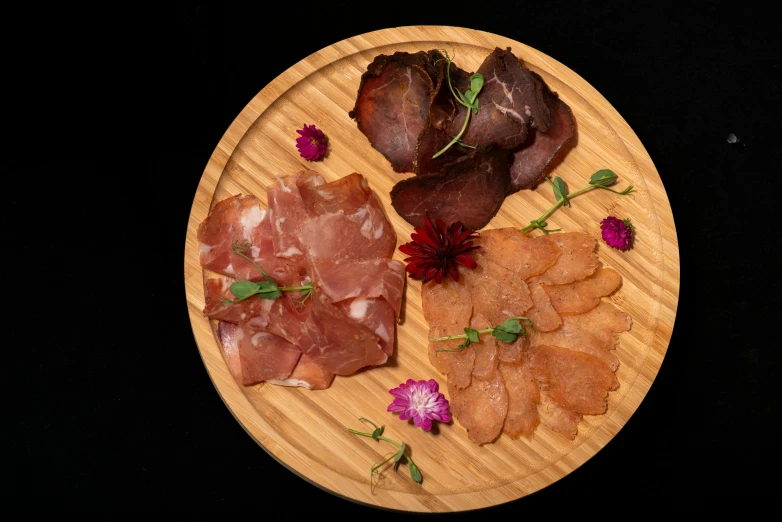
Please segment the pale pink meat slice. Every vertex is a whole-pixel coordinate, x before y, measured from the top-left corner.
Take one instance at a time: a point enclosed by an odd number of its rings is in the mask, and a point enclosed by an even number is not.
[[[349,317],[359,324],[366,327],[377,335],[383,351],[390,357],[394,350],[396,318],[394,310],[388,302],[383,297],[356,297],[333,303],[338,307]]]
[[[197,235],[199,246],[199,259],[202,267],[217,273],[238,279],[254,280],[261,277],[260,271],[249,261],[234,252],[232,248],[234,243],[247,245],[246,255],[262,266],[275,259],[271,248],[270,230],[267,212],[260,207],[260,201],[253,195],[242,196],[242,194],[229,197],[215,204],[205,219],[199,224]]]
[[[493,379],[496,373],[497,367],[500,361],[498,355],[498,341],[491,333],[480,334],[480,343],[471,343],[471,346],[475,352],[475,358],[472,370],[472,376],[474,379],[487,380]],[[492,327],[489,321],[483,316],[479,314],[475,314],[472,319],[470,327],[476,330],[480,330]]]
[[[238,383],[242,382],[241,361],[239,356],[238,343],[236,338],[237,324],[226,321],[219,321],[218,323],[216,336],[224,358],[231,374]]]
[[[365,205],[369,199],[374,196],[365,177],[356,172],[327,183],[319,174],[312,172],[308,175],[300,175],[296,177],[296,183],[305,207],[310,217],[339,212],[343,212],[351,215]]]
[[[499,370],[508,393],[508,412],[503,427],[504,432],[514,438],[522,435],[530,440],[536,428],[540,423],[540,416],[538,412],[538,406],[540,402],[540,394],[536,380],[528,364],[512,364],[500,363]]]
[[[480,254],[476,254],[475,258],[478,265],[475,269],[463,271],[465,284],[472,297],[473,315],[482,315],[493,327],[502,323],[510,317],[524,317],[527,310],[531,308],[533,304],[528,287],[524,280],[515,276],[513,272],[487,259]]]
[[[622,278],[614,269],[598,267],[591,275],[584,279],[572,283],[559,285],[542,285],[554,309],[558,314],[571,315],[584,313],[596,307],[600,303],[601,298],[612,294],[621,286]]]
[[[540,390],[540,402],[537,409],[542,423],[554,431],[569,440],[574,440],[578,433],[578,426],[584,416],[565,408],[556,403],[548,392]]]
[[[425,319],[429,326],[429,338],[433,338],[464,334],[464,328],[469,325],[472,314],[472,299],[468,290],[465,286],[464,277],[457,282],[447,279],[440,284],[432,281],[422,285],[422,307]],[[462,339],[442,342],[430,342],[428,346],[428,353],[431,364],[441,373],[448,374],[454,353],[435,352],[440,349],[455,350]]]
[[[324,293],[315,288],[309,300],[310,304],[309,313],[298,334],[295,344],[316,364],[336,375],[350,375],[365,367],[380,365],[387,361],[388,356],[381,347],[378,336],[368,328],[351,319],[338,307],[333,304]]]
[[[314,363],[308,356],[303,353],[293,371],[287,379],[274,379],[267,381],[272,384],[295,387],[303,387],[312,390],[321,390],[329,388],[335,377],[335,375]]]
[[[495,373],[494,378],[486,381],[474,379],[468,387],[460,389],[452,385],[450,377],[448,383],[448,390],[451,413],[467,431],[469,440],[479,445],[493,442],[501,434],[507,413],[509,403],[508,394],[499,371]]]
[[[297,183],[318,176],[310,171],[302,171],[294,175],[278,176],[276,181],[266,188],[270,223],[273,233],[273,245],[276,256],[284,258],[299,260],[303,259],[305,252],[300,240],[301,228],[308,220],[309,216],[300,193]]]
[[[356,261],[349,260],[338,262],[327,259],[318,262],[315,272],[312,277],[333,302],[337,302],[357,297],[373,298],[382,297],[390,304],[398,321],[401,315],[401,309],[406,278],[404,263],[398,260],[383,258],[377,258],[372,260]]]
[[[529,344],[529,334],[532,330],[525,321],[522,324],[527,334],[518,336],[517,340],[512,343],[498,342],[498,358],[501,363],[517,364],[521,362],[523,355]]]
[[[530,342],[532,346],[549,345],[553,345],[558,346],[572,350],[588,353],[597,357],[607,364],[612,371],[616,371],[619,365],[619,360],[613,352],[606,349],[605,343],[587,331],[577,328],[565,319],[561,327],[553,331],[545,332],[533,331],[530,335]]]
[[[534,237],[521,233],[514,227],[481,230],[479,238],[474,243],[482,247],[479,251],[487,259],[515,273],[517,277],[526,280],[545,271],[555,263],[561,252],[559,248],[548,240],[544,236]]]
[[[464,340],[458,340],[456,341],[438,342],[430,354],[430,358],[434,357],[441,359],[443,365],[447,367],[447,372],[448,386],[457,389],[467,388],[473,381],[472,374],[476,357],[476,352],[473,344],[461,348],[457,345]],[[437,350],[452,350],[446,351],[437,352]]]
[[[267,332],[255,331],[245,323],[237,325],[236,338],[241,366],[242,384],[246,386],[273,379],[284,379],[288,377],[295,367],[302,353],[296,346],[281,338]]]
[[[550,234],[542,237],[554,245],[560,250],[560,254],[557,258],[556,262],[540,275],[536,276],[530,280],[550,285],[566,284],[586,278],[594,272],[598,265],[597,248],[597,239],[587,234],[579,232],[567,232]]]
[[[532,320],[536,331],[541,332],[548,332],[557,329],[562,323],[562,319],[552,305],[548,295],[540,283],[534,282],[530,282],[528,285],[534,306],[526,312],[527,316]]]
[[[618,389],[619,383],[613,371],[601,360],[593,355],[556,346],[541,345],[534,347],[530,359],[530,366],[541,388],[549,393],[554,401],[564,408],[580,414],[598,415],[606,412],[608,391]]]
[[[623,311],[607,300],[603,299],[596,307],[586,313],[569,316],[563,316],[563,321],[567,324],[584,331],[588,332],[601,341],[606,350],[612,350],[616,345],[618,341],[618,335],[631,329],[632,323],[630,315]]]

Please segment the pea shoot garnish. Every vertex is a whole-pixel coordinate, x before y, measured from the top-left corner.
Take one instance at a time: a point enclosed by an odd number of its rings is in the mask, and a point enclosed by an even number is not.
[[[443,154],[454,144],[459,143],[460,145],[472,148],[477,148],[461,141],[461,137],[467,129],[471,114],[477,114],[479,105],[477,97],[484,85],[484,77],[479,73],[475,73],[470,76],[470,88],[463,93],[455,89],[452,84],[450,74],[451,59],[446,51],[442,49],[446,62],[446,74],[448,86],[456,100],[467,108],[464,123],[459,133],[442,149],[433,155],[432,159],[436,158]]]
[[[635,191],[632,185],[631,185],[621,192],[608,188],[616,182],[618,177],[614,172],[608,169],[603,169],[594,173],[591,177],[588,186],[568,194],[564,181],[560,177],[556,177],[553,181],[548,178],[545,179],[552,185],[556,201],[554,205],[536,220],[532,220],[529,225],[519,230],[523,233],[529,232],[535,229],[539,229],[546,235],[552,232],[560,231],[562,229],[547,229],[548,224],[545,220],[557,209],[561,206],[569,206],[571,198],[596,188],[606,190],[621,195],[628,195]]]
[[[362,417],[357,420],[371,424],[375,430],[371,433],[362,432],[352,429],[347,429],[351,433],[357,435],[371,438],[377,441],[384,441],[389,443],[396,447],[397,451],[385,457],[373,466],[370,471],[370,479],[371,491],[374,495],[375,486],[381,482],[384,477],[381,468],[392,460],[394,461],[393,468],[396,472],[403,458],[407,461],[409,470],[411,477],[415,482],[420,484],[423,479],[422,475],[410,456],[407,452],[407,448],[404,442],[399,443],[382,435],[384,429],[384,425],[379,427],[370,420]]]
[[[528,317],[519,317],[511,317],[496,327],[478,330],[466,327],[464,329],[464,334],[434,338],[428,340],[431,342],[438,342],[456,339],[464,339],[464,342],[458,345],[459,349],[451,350],[441,349],[435,351],[437,352],[461,352],[473,342],[477,343],[480,342],[480,335],[490,333],[499,341],[507,343],[515,342],[519,336],[526,335],[526,331],[522,325],[522,321],[528,322],[531,328],[535,326]]]
[[[239,280],[232,283],[230,287],[230,292],[237,298],[232,300],[224,297],[221,302],[228,304],[236,303],[257,294],[260,298],[273,300],[282,296],[282,291],[300,291],[302,296],[300,303],[304,303],[311,295],[313,288],[312,282],[297,286],[285,286],[281,287],[254,261],[245,254],[251,245],[248,241],[232,242],[232,251],[250,262],[260,271],[263,276],[263,280],[256,282],[245,280]]]

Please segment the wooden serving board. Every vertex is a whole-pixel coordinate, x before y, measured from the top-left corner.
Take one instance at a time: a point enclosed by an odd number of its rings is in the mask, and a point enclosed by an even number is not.
[[[495,34],[457,27],[417,26],[375,31],[335,43],[292,66],[259,92],[240,113],[222,137],[205,168],[192,205],[185,246],[186,298],[195,339],[211,379],[231,412],[258,444],[291,471],[336,495],[368,505],[403,511],[436,512],[471,510],[512,501],[551,485],[590,459],[614,437],[640,405],[658,372],[669,344],[678,303],[680,275],[677,236],[668,197],[655,166],[632,129],[599,92],[563,64],[526,45]],[[495,443],[483,446],[472,444],[458,421],[439,426],[437,432],[424,432],[385,410],[392,399],[388,390],[409,379],[437,379],[447,395],[446,380],[430,365],[427,355],[427,325],[422,315],[420,282],[408,278],[402,323],[397,326],[397,351],[387,364],[349,377],[337,377],[329,390],[318,391],[269,385],[240,387],[230,375],[215,336],[215,325],[203,317],[205,274],[199,263],[196,229],[216,202],[233,194],[254,194],[266,203],[265,189],[277,174],[292,174],[308,167],[331,181],[357,171],[365,176],[384,205],[401,244],[408,241],[413,228],[395,213],[388,197],[393,184],[411,174],[394,174],[387,160],[372,147],[347,114],[353,108],[361,75],[376,55],[445,48],[463,70],[474,71],[495,47],[509,47],[571,107],[577,120],[577,144],[550,175],[563,177],[572,191],[586,185],[592,172],[608,167],[618,173],[620,190],[632,183],[638,191],[633,198],[596,189],[573,200],[572,207],[559,210],[548,220],[552,228],[586,232],[600,239],[599,220],[609,215],[631,219],[637,230],[635,247],[624,253],[600,244],[599,259],[623,275],[623,287],[609,299],[633,317],[632,330],[621,335],[617,350],[619,389],[610,393],[607,414],[583,418],[577,439],[569,442],[541,424],[530,441],[502,435]],[[414,484],[405,468],[387,471],[385,481],[371,493],[369,469],[393,448],[388,444],[349,434],[347,428],[367,430],[359,416],[386,426],[385,436],[407,443],[425,480]],[[509,197],[486,228],[521,227],[542,214],[555,201],[550,186],[544,183],[536,191],[522,191]],[[309,163],[300,158],[295,146],[296,132],[304,123],[316,125],[329,136],[329,155],[322,161]]]

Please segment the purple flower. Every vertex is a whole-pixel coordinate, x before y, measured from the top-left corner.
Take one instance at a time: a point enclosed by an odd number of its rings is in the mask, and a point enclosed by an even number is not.
[[[300,136],[296,141],[296,145],[299,151],[301,157],[309,161],[315,161],[320,159],[325,155],[327,148],[327,138],[322,131],[318,129],[313,125],[304,124],[303,128],[296,131]]]
[[[416,381],[409,379],[404,383],[400,384],[400,386],[389,391],[395,398],[386,411],[393,412],[400,412],[399,420],[406,420],[413,418],[415,426],[421,428],[425,431],[429,431],[432,426],[432,420],[449,423],[451,418],[448,400],[439,391],[439,385],[434,379]]]
[[[629,219],[621,220],[613,216],[609,216],[600,222],[600,226],[602,231],[602,239],[611,247],[624,251],[632,247],[635,234],[635,230]]]

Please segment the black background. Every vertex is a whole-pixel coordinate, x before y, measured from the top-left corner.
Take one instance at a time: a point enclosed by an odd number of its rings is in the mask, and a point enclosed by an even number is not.
[[[592,459],[556,483],[528,497],[483,511],[486,515],[519,517],[601,513],[610,517],[734,506],[750,511],[768,504],[776,492],[779,455],[778,401],[779,341],[775,329],[780,305],[778,220],[773,216],[780,166],[780,22],[750,1],[692,7],[633,2],[586,2],[575,8],[560,2],[482,2],[341,5],[309,2],[245,5],[229,2],[177,2],[164,9],[128,4],[111,8],[43,7],[5,12],[3,36],[3,262],[6,284],[2,368],[4,414],[1,429],[2,504],[31,510],[123,512],[191,511],[200,516],[238,511],[248,517],[315,516],[326,511],[353,518],[401,516],[340,499],[301,479],[268,456],[237,423],[212,385],[198,353],[186,309],[183,278],[184,242],[192,198],[211,153],[233,120],[264,86],[299,60],[337,41],[372,30],[409,25],[454,25],[496,33],[529,45],[568,66],[596,88],[630,124],[651,156],[667,190],[677,227],[681,269],[679,306],[672,340],[660,371],[643,403],[618,435]]]

